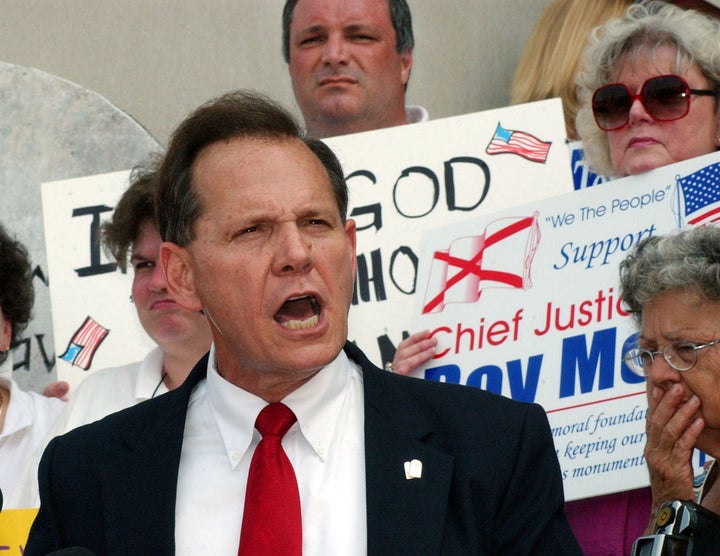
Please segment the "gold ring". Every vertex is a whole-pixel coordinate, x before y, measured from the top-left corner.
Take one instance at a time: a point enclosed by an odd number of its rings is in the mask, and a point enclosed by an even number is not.
[[[384,368],[387,371],[393,373],[395,372],[395,369],[392,361],[389,362],[385,363]]]

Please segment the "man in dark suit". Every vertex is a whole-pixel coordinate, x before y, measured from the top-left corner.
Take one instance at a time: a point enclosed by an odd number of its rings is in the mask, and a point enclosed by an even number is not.
[[[183,307],[205,313],[212,330],[214,345],[179,389],[56,438],[46,449],[39,471],[41,507],[24,554],[30,556],[79,545],[100,554],[236,554],[288,554],[292,544],[295,554],[515,554],[550,555],[581,554],[563,513],[562,481],[547,420],[540,406],[519,403],[472,388],[434,383],[385,373],[372,365],[358,348],[347,342],[347,316],[352,296],[355,270],[355,223],[346,219],[347,193],[341,167],[328,146],[305,136],[286,110],[253,93],[235,92],[211,101],[194,111],[175,131],[162,166],[157,204],[159,229],[165,240],[160,253],[170,292]],[[291,463],[292,490],[285,496],[255,494],[255,457],[266,443],[257,430],[267,407],[281,404],[293,416],[282,440],[278,459]],[[264,547],[245,548],[258,526],[263,532]]]

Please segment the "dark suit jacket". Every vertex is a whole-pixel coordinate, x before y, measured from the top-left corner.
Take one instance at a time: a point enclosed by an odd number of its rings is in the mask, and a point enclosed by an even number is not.
[[[443,384],[394,375],[375,368],[354,345],[346,344],[347,355],[361,365],[364,377],[367,522],[367,553],[371,555],[480,554],[514,555],[582,555],[564,516],[561,476],[547,420],[541,407],[517,402],[470,387]],[[39,471],[41,508],[31,530],[24,556],[34,556],[71,546],[84,546],[99,554],[138,554],[169,555],[174,553],[174,516],[177,476],[188,400],[193,387],[206,376],[207,356],[196,365],[186,382],[176,390],[55,438],[44,452]],[[403,463],[414,459],[422,461],[422,478],[406,480]]]

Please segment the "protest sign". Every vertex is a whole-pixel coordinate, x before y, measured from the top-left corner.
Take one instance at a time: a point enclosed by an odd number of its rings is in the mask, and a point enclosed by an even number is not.
[[[358,266],[354,298],[350,313],[350,339],[356,342],[377,365],[393,360],[394,347],[411,331],[412,299],[416,291],[418,246],[421,231],[438,225],[475,218],[479,215],[573,191],[562,109],[559,99],[543,101],[450,118],[330,139],[326,141],[339,157],[346,174],[350,191],[350,217],[357,221]]]
[[[31,526],[38,512],[38,509],[5,509],[0,514],[0,552],[8,556],[22,556],[28,537]]]
[[[421,241],[418,290],[413,321],[413,329],[430,329],[439,342],[437,356],[418,375],[428,379],[480,387],[517,400],[540,403],[548,413],[569,500],[648,485],[644,454],[646,408],[644,378],[633,374],[622,361],[623,354],[636,343],[636,329],[623,308],[618,289],[618,264],[641,239],[685,227],[711,223],[720,218],[720,155],[715,153],[635,176],[425,232]],[[703,457],[696,453],[695,462],[699,470]],[[483,428],[493,423],[468,423]]]
[[[121,273],[115,262],[107,257],[102,248],[99,235],[100,226],[112,213],[116,202],[128,185],[129,172],[125,171],[42,184],[42,195],[45,235],[50,283],[54,335],[59,379],[68,381],[72,386],[77,384],[92,370],[120,365],[141,359],[154,345],[141,327],[130,299],[132,272]]]
[[[568,151],[564,142],[564,125],[560,100],[552,100],[336,138],[326,140],[341,159],[350,191],[350,216],[358,223],[358,271],[350,327],[350,338],[358,343],[378,365],[392,358],[393,349],[411,324],[418,244],[421,230],[573,190]],[[129,299],[131,276],[122,274],[102,250],[95,235],[99,226],[110,217],[116,201],[128,185],[128,172],[43,184],[43,200],[48,257],[59,377],[74,384],[95,369],[141,360],[152,345],[140,327]]]

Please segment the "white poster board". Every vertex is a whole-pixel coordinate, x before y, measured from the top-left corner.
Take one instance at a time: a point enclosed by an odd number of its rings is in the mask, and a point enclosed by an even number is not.
[[[566,498],[570,500],[648,485],[644,456],[646,404],[644,378],[634,375],[622,362],[622,354],[634,344],[636,329],[631,319],[625,315],[618,290],[618,265],[631,247],[644,237],[670,232],[684,226],[705,224],[720,219],[720,153],[715,153],[636,176],[613,181],[600,186],[427,231],[422,237],[413,330],[430,329],[439,340],[438,355],[417,375],[433,380],[478,386],[517,400],[540,403],[548,413],[564,478]],[[467,426],[490,427],[492,423],[471,423]],[[699,470],[702,456],[696,453],[695,462]]]
[[[394,349],[406,335],[415,331],[410,325],[417,277],[417,262],[420,233],[424,230],[448,223],[474,219],[481,215],[572,191],[573,186],[560,99],[542,101],[450,118],[330,139],[326,141],[339,157],[346,174],[350,191],[350,216],[357,221],[358,265],[354,302],[350,314],[350,336],[377,365],[392,360]]]
[[[101,223],[110,217],[116,202],[128,185],[129,171],[124,171],[42,184],[43,211],[49,273],[52,277],[50,288],[58,379],[76,385],[92,370],[121,365],[141,359],[154,345],[140,325],[134,306],[130,300],[132,271],[122,274],[114,261],[104,253],[98,240],[98,230]]]

